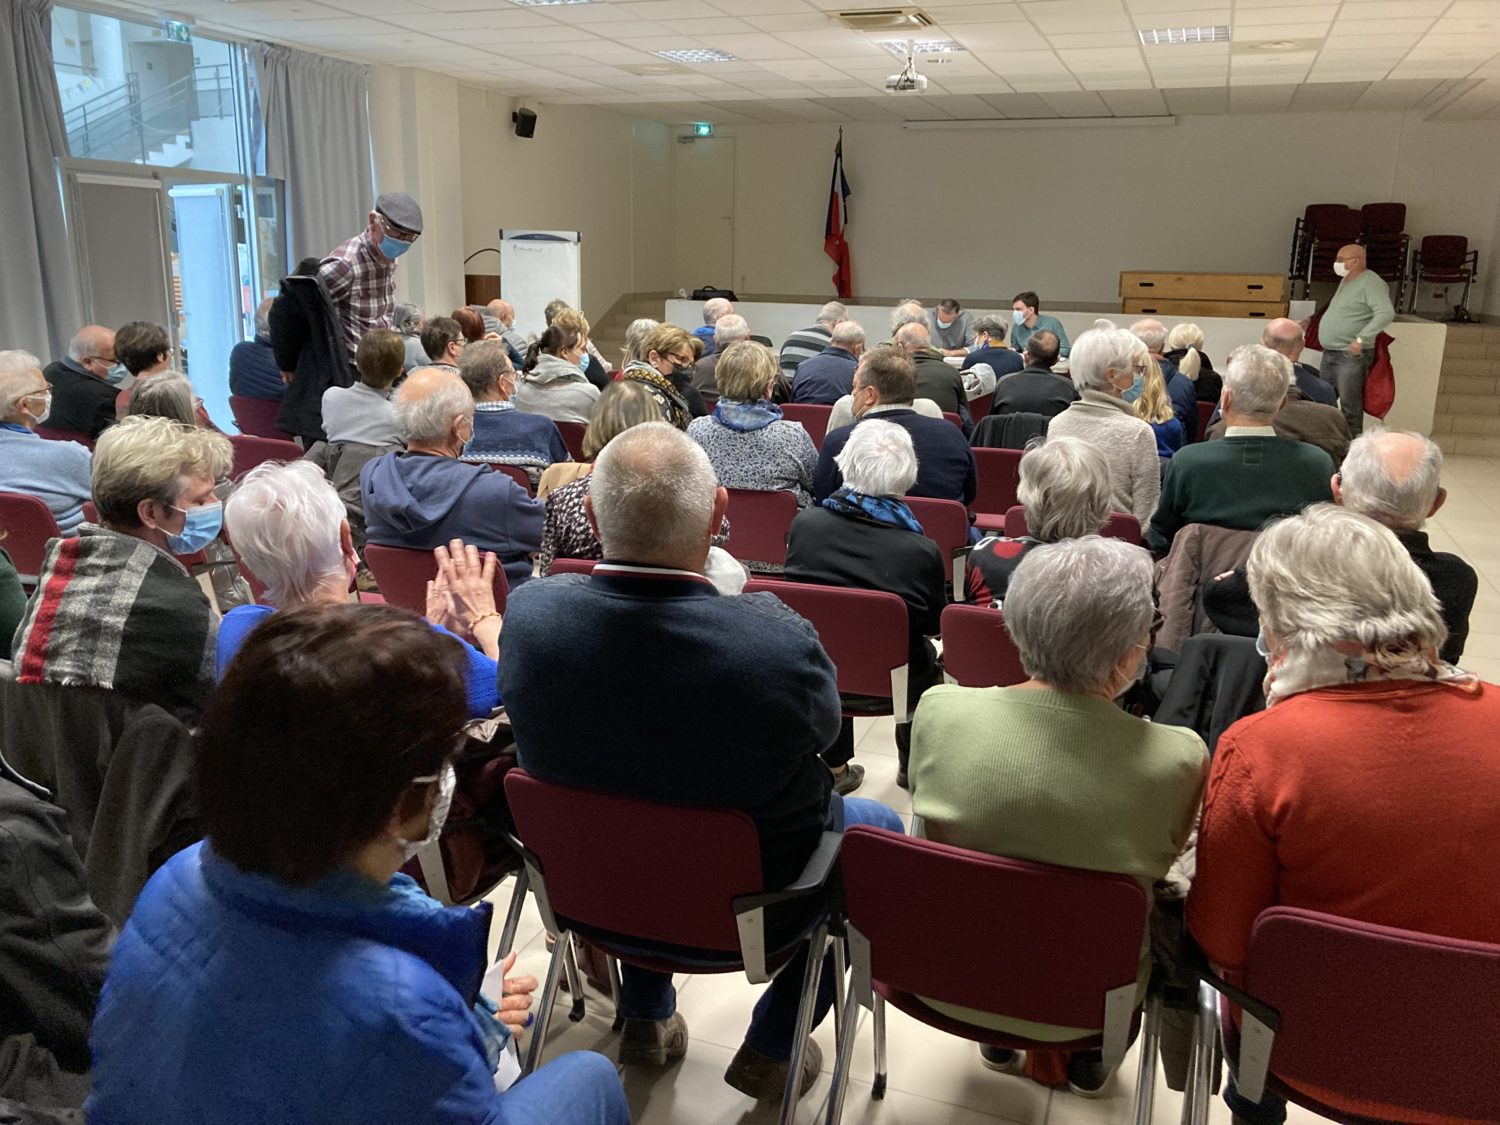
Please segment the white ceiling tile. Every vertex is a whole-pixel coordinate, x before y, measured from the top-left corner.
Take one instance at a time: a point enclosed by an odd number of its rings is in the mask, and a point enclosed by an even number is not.
[[[295,21],[343,16],[349,13],[309,0],[254,0],[254,2],[237,3],[234,7],[234,14],[241,18],[249,17]]]
[[[1345,3],[1341,13],[1342,18],[1369,20],[1424,17],[1435,18],[1449,8],[1451,0],[1362,0],[1357,3]]]
[[[1016,92],[1037,94],[1078,90],[1083,88],[1076,79],[1070,77],[1032,75],[1028,76],[1020,76],[1011,81]]]
[[[985,53],[982,57],[985,64],[995,73],[1009,81],[1016,75],[1066,74],[1067,68],[1056,54],[1050,51],[998,51]]]
[[[1409,36],[1396,34],[1338,35],[1336,29],[1326,39],[1325,51],[1336,51],[1340,52],[1362,50],[1394,51],[1403,54],[1412,47],[1413,39]]]
[[[617,7],[623,18],[636,18],[655,21],[716,17],[723,15],[720,10],[701,0],[635,0],[628,3],[611,3],[611,7]]]
[[[755,32],[757,29],[741,20],[723,15],[709,18],[658,21],[671,32],[699,38],[727,34]]]
[[[1227,60],[1230,53],[1230,44],[1226,42],[1214,43],[1159,45],[1145,45],[1140,49],[1150,65],[1161,63],[1188,65],[1200,65],[1209,61]]]
[[[754,25],[762,31],[772,33],[798,32],[816,30],[826,30],[834,26],[823,12],[799,11],[785,13],[757,15],[754,19]]]
[[[1326,39],[1329,28],[1327,21],[1321,23],[1281,25],[1253,26],[1248,27],[1236,26],[1231,29],[1231,41],[1237,44],[1287,40],[1304,43]]]
[[[1100,95],[1091,91],[1083,90],[1074,92],[1062,92],[1043,95],[1043,100],[1061,117],[1102,117],[1111,115],[1108,107]]]
[[[1282,24],[1298,24],[1331,21],[1340,9],[1337,3],[1255,9],[1237,10],[1234,19],[1234,27],[1262,26]]]
[[[981,99],[1002,116],[1009,118],[1033,119],[1038,118],[1056,118],[1056,114],[1041,96],[1031,93],[1012,93],[999,95],[986,95]]]
[[[1120,0],[1042,0],[1042,2],[1023,3],[1022,8],[1029,19],[1044,33],[1064,33],[1103,30],[1130,30],[1132,25]]]
[[[1163,95],[1171,113],[1181,115],[1216,114],[1228,112],[1228,88],[1183,88],[1168,90]]]
[[[1138,43],[1138,39],[1133,32],[1122,32],[1117,31],[1059,35],[1055,34],[1047,37],[1055,50],[1073,49],[1083,49],[1132,46]]]
[[[1339,38],[1346,34],[1353,35],[1363,35],[1376,34],[1389,35],[1402,34],[1413,40],[1419,37],[1430,29],[1434,21],[1428,18],[1385,18],[1377,20],[1352,20],[1347,17],[1347,8],[1345,17],[1335,21],[1330,30],[1330,38]]]
[[[1216,8],[1204,6],[1200,1],[1182,10],[1167,11],[1163,10],[1133,11],[1132,17],[1137,28],[1142,29],[1184,27],[1208,27],[1232,24],[1229,7]]]
[[[1369,83],[1363,81],[1315,82],[1297,87],[1291,102],[1291,109],[1298,112],[1319,111],[1340,111],[1350,109],[1369,87]]]
[[[1028,24],[1018,23],[1000,23],[996,24],[979,24],[959,29],[951,33],[957,41],[972,50],[993,49],[1015,51],[1046,49],[1050,46],[1049,39]]]
[[[1126,7],[1139,24],[1143,16],[1155,16],[1167,13],[1179,13],[1205,9],[1212,9],[1216,6],[1203,0],[1126,0]],[[1174,20],[1168,20],[1163,26],[1170,24]],[[1179,15],[1173,19],[1182,19]],[[1182,23],[1188,22],[1183,18]]]
[[[1230,85],[1230,113],[1283,113],[1289,109],[1297,86],[1284,84],[1269,84],[1248,86]]]
[[[1155,89],[1125,90],[1102,92],[1101,97],[1111,113],[1116,116],[1146,116],[1167,114],[1167,104],[1161,92]]]

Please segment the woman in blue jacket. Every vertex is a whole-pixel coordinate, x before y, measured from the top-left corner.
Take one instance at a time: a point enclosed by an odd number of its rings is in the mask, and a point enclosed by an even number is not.
[[[480,994],[492,908],[444,908],[420,893],[397,868],[441,830],[453,786],[452,762],[467,715],[459,644],[400,609],[329,604],[279,611],[249,636],[207,711],[196,748],[195,783],[206,840],[177,854],[150,879],[116,947],[93,1030],[93,1092],[85,1109],[92,1125],[213,1122],[217,1125],[364,1125],[371,1122],[626,1125],[629,1113],[613,1063],[589,1051],[564,1055],[500,1094],[494,1075],[509,1021],[524,1020],[525,1000],[509,996],[504,1014]]]

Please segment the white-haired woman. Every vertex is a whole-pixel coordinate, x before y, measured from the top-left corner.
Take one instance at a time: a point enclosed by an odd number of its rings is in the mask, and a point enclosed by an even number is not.
[[[1110,468],[1112,509],[1132,514],[1145,526],[1156,506],[1162,485],[1156,438],[1150,426],[1135,415],[1132,405],[1121,396],[1131,388],[1137,375],[1145,376],[1146,364],[1138,359],[1141,342],[1129,331],[1113,327],[1090,329],[1073,342],[1070,358],[1070,375],[1081,399],[1050,421],[1048,436],[1074,437],[1093,446],[1103,454]]]
[[[140,702],[154,702],[171,711],[193,713],[210,682],[217,620],[203,591],[175,556],[195,554],[219,535],[223,509],[214,492],[217,479],[229,472],[233,448],[220,433],[188,427],[163,417],[127,417],[101,434],[92,462],[92,495],[101,523],[81,525],[77,537],[51,541],[38,583],[16,638],[15,657],[19,681],[108,688]]]
[[[275,611],[311,604],[346,603],[358,562],[341,498],[319,469],[308,461],[265,463],[248,472],[225,506],[225,528],[245,566],[267,586],[273,605],[241,605],[225,615],[218,632],[214,678],[221,679],[250,632]],[[492,598],[496,555],[455,541],[434,551],[439,563],[439,580],[430,584],[427,616],[437,630],[473,638],[465,647],[467,692],[471,718],[487,718],[500,703],[496,684],[501,618]]]
[[[36,433],[37,427],[44,424],[51,410],[53,393],[37,357],[22,350],[0,350],[0,491],[32,495],[47,505],[63,534],[71,534],[83,521],[82,506],[90,497],[91,456],[89,450],[76,442],[50,441]]]
[[[1017,496],[1026,514],[1027,534],[1014,539],[988,535],[971,550],[967,572],[967,599],[975,604],[1001,607],[1014,569],[1026,554],[1039,545],[1098,533],[1107,521],[1111,510],[1109,466],[1098,449],[1074,438],[1052,437],[1030,446],[1020,460]]]
[[[928,839],[999,856],[1133,876],[1150,892],[1187,844],[1198,810],[1207,767],[1206,747],[1193,731],[1144,721],[1121,710],[1114,701],[1139,675],[1145,663],[1153,614],[1151,557],[1144,549],[1113,539],[1086,536],[1037,547],[1023,559],[1011,579],[1003,610],[1029,680],[1008,688],[933,687],[921,702],[912,739],[910,780],[914,813],[922,817]],[[1021,1038],[1065,1042],[1098,1033],[1099,1028],[1055,1027],[929,1000],[935,1010]],[[1071,1052],[1065,1065],[1071,1090],[1095,1097],[1109,1079],[1098,1050]],[[983,1046],[982,1058],[992,1069],[1017,1069],[1016,1051]],[[1143,998],[1151,967],[1149,943],[1142,944],[1136,999]]]
[[[1204,352],[1205,337],[1200,327],[1194,323],[1184,322],[1176,325],[1169,331],[1166,341],[1165,358],[1175,364],[1180,372],[1194,382],[1197,401],[1217,402],[1222,388],[1222,378],[1214,369],[1210,359]]]
[[[818,505],[804,510],[793,522],[788,538],[785,576],[788,580],[892,592],[907,603],[909,630],[907,714],[913,711],[925,688],[941,679],[933,646],[927,638],[939,632],[941,611],[946,602],[944,558],[902,499],[917,479],[917,459],[909,431],[893,423],[870,418],[856,425],[835,461],[845,483]],[[836,787],[845,794],[859,785],[864,768],[849,763],[854,751],[852,720],[845,719],[839,740],[823,756],[835,773]],[[910,722],[896,725],[896,738],[900,763],[898,781],[904,785],[910,737]]]
[[[1500,688],[1442,662],[1438,653],[1446,632],[1429,582],[1392,531],[1348,509],[1324,504],[1273,524],[1259,535],[1248,561],[1248,576],[1268,662],[1266,711],[1238,721],[1218,739],[1198,842],[1196,879],[1188,902],[1189,927],[1212,961],[1234,979],[1243,967],[1253,924],[1273,904],[1303,908],[1386,926],[1488,943],[1500,942],[1500,793]],[[1425,1122],[1439,1119],[1376,1103],[1348,1090],[1323,1090],[1312,1095],[1349,1117]],[[1273,1125],[1285,1118],[1285,1105],[1271,1094],[1251,1104],[1230,1085],[1225,1096],[1238,1122]]]

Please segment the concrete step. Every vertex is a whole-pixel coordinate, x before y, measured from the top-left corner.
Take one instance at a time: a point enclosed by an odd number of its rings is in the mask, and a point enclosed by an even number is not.
[[[1433,438],[1445,454],[1452,456],[1500,457],[1500,434],[1491,435],[1435,432]]]

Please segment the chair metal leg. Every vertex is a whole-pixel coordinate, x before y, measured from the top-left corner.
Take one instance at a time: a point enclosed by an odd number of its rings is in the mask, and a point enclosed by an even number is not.
[[[1149,1125],[1154,1107],[1155,1079],[1155,1066],[1159,1051],[1160,1029],[1160,996],[1154,996],[1149,999],[1144,1013],[1137,1076],[1135,1125]]]
[[[858,1001],[854,989],[849,988],[846,997],[840,1005],[842,1012],[840,1019],[843,1030],[838,1037],[838,1048],[828,1102],[825,1125],[839,1125],[847,1092],[848,1082],[856,1036],[858,1013]]]
[[[565,964],[571,999],[571,1007],[568,1019],[572,1022],[580,1022],[585,1016],[585,1004],[583,992],[583,978],[578,966],[573,936],[569,934],[559,936],[558,943],[565,946]]]
[[[852,1026],[845,1021],[845,1001],[848,990],[848,980],[847,951],[844,938],[836,935],[832,940],[835,974],[835,1040],[841,1043],[846,1027]]]
[[[621,998],[622,994],[622,983],[619,962],[613,957],[608,957],[607,962],[612,999],[614,1004],[615,1014],[611,1029],[616,1032],[622,1030],[624,1023]]]
[[[559,936],[550,960],[546,979],[542,989],[538,1012],[531,1033],[533,1037],[527,1049],[522,1071],[523,1076],[531,1073],[539,1062],[543,1045],[566,959],[565,946],[569,935],[564,934]]]
[[[498,949],[497,959],[502,959],[512,950],[529,886],[529,876],[524,864],[517,875],[516,883],[505,919]]]
[[[875,1065],[875,1072],[870,1096],[874,1100],[882,1100],[886,1089],[887,1077],[885,1010],[885,1003],[882,997],[877,994],[874,998],[873,1026]]]
[[[1182,1125],[1207,1125],[1214,1080],[1214,1067],[1217,1030],[1217,994],[1206,984],[1200,982],[1197,1009],[1193,1032],[1188,1080],[1184,1091]]]
[[[826,919],[816,927],[808,942],[806,962],[789,1066],[788,1076],[779,1121],[780,1125],[793,1125],[800,1091],[801,1070],[805,1053],[806,1040],[811,1030],[813,1012],[822,969],[823,956],[828,934],[828,925]]]

